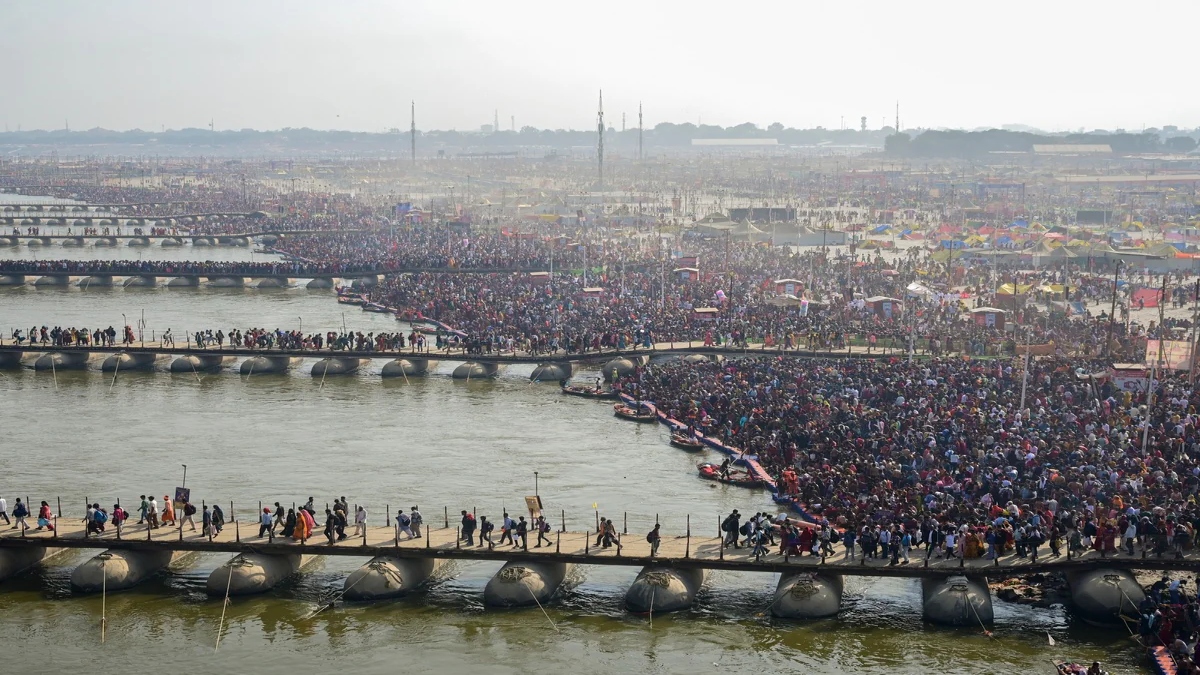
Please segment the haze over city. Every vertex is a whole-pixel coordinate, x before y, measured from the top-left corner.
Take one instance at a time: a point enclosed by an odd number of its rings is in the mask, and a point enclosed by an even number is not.
[[[148,129],[195,127],[275,129],[289,127],[375,131],[409,125],[409,102],[416,99],[421,129],[475,129],[499,116],[500,126],[584,129],[594,125],[597,91],[603,88],[609,125],[620,128],[622,112],[634,127],[638,103],[644,101],[647,127],[662,122],[734,125],[749,121],[764,127],[776,121],[788,127],[858,128],[861,115],[872,130],[893,122],[897,100],[903,128],[972,128],[1017,124],[1053,131],[1200,125],[1200,105],[1170,63],[1187,63],[1191,32],[1200,13],[1192,2],[1162,2],[1139,5],[1140,15],[1153,24],[1152,57],[1142,57],[1143,46],[1116,44],[1127,19],[1094,3],[1017,1],[1000,8],[939,1],[909,4],[869,1],[847,5],[758,1],[736,7],[710,1],[643,3],[462,2],[228,2],[182,5],[135,0],[114,5],[69,0],[55,3],[7,3],[0,7],[0,24],[22,28],[8,32],[0,46],[0,85],[7,94],[0,121],[7,129]]]

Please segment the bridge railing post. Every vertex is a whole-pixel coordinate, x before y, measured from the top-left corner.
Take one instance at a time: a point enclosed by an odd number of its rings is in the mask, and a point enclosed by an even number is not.
[[[53,538],[58,538],[58,529],[57,520],[60,515],[62,510],[61,505],[61,497],[57,497],[57,510],[53,517],[54,531]]]
[[[448,523],[448,506],[444,506],[444,526],[447,530],[449,526]]]

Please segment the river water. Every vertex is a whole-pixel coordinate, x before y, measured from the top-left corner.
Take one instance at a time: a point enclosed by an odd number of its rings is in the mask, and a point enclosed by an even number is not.
[[[194,498],[234,504],[247,522],[258,502],[327,501],[341,495],[368,508],[377,523],[386,509],[419,504],[429,521],[467,507],[495,518],[537,487],[550,514],[565,511],[568,528],[581,529],[594,522],[595,508],[621,525],[627,512],[629,536],[642,537],[659,515],[667,537],[683,533],[688,513],[695,531],[714,530],[722,512],[774,510],[767,494],[703,482],[695,476],[696,457],[668,447],[665,429],[618,421],[607,405],[560,395],[552,385],[528,384],[531,366],[512,366],[495,381],[453,381],[446,362],[430,377],[384,382],[378,374],[382,359],[360,375],[319,381],[302,368],[286,376],[239,376],[235,366],[217,374],[126,373],[113,380],[99,373],[0,371],[5,426],[0,455],[0,495],[62,500],[68,513],[80,513],[84,500],[133,503],[140,493],[168,494],[180,481],[183,463]],[[766,612],[778,576],[764,573],[713,573],[694,610],[648,620],[625,613],[620,602],[636,568],[583,567],[564,596],[541,612],[484,610],[481,590],[500,563],[459,564],[438,584],[404,600],[373,605],[344,605],[306,620],[316,601],[365,560],[327,557],[270,594],[231,602],[219,651],[213,649],[223,605],[204,594],[204,580],[228,556],[200,555],[133,591],[107,597],[108,643],[99,644],[100,598],[70,595],[69,571],[89,554],[67,552],[41,569],[0,585],[0,633],[20,646],[4,658],[12,672],[35,673],[82,669],[95,674],[174,671],[285,674],[300,672],[583,673],[775,672],[818,673],[1050,673],[1050,659],[1099,659],[1113,672],[1142,672],[1139,655],[1124,628],[1096,629],[1074,619],[1066,609],[1033,609],[997,602],[993,638],[976,628],[950,629],[922,623],[919,585],[915,580],[848,578],[843,612],[836,619],[805,623],[772,620]],[[337,306],[330,291],[234,289],[36,289],[0,288],[0,330],[37,325],[118,326],[144,316],[148,333],[256,326],[332,330],[390,330],[401,325],[392,318]],[[189,257],[185,248],[144,251],[147,256]],[[59,257],[57,246],[40,257]],[[247,258],[249,250],[224,249]]]

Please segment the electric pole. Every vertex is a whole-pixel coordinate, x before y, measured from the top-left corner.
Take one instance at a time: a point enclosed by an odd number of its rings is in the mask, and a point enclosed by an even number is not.
[[[604,168],[603,164],[604,158],[604,130],[605,132],[603,105],[602,91],[601,89],[599,95],[598,118],[598,167],[599,187],[602,191],[604,180]]]
[[[643,160],[643,127],[642,104],[643,103],[639,102],[638,123],[638,159]]]
[[[415,101],[411,101],[411,119],[410,130],[411,152],[411,161],[415,166],[416,158],[416,143],[415,110]]]

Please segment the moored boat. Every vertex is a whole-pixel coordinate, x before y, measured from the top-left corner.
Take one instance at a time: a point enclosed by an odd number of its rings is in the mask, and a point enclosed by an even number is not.
[[[563,394],[596,399],[615,399],[617,396],[617,392],[600,388],[591,388],[569,385],[561,387]]]
[[[643,423],[652,423],[657,422],[657,417],[655,409],[653,405],[645,402],[639,402],[631,406],[624,403],[618,403],[614,405],[614,413],[617,417]]]
[[[763,486],[763,481],[756,479],[747,472],[743,471],[729,471],[727,475],[722,475],[720,466],[709,463],[698,464],[699,476],[703,479],[710,480],[726,484],[750,488],[759,488]]]
[[[362,308],[364,311],[376,313],[389,313],[392,311],[386,307],[377,303],[369,302],[363,302]]]
[[[680,432],[673,432],[669,443],[674,447],[691,452],[697,452],[703,450],[704,444],[694,437]]]

